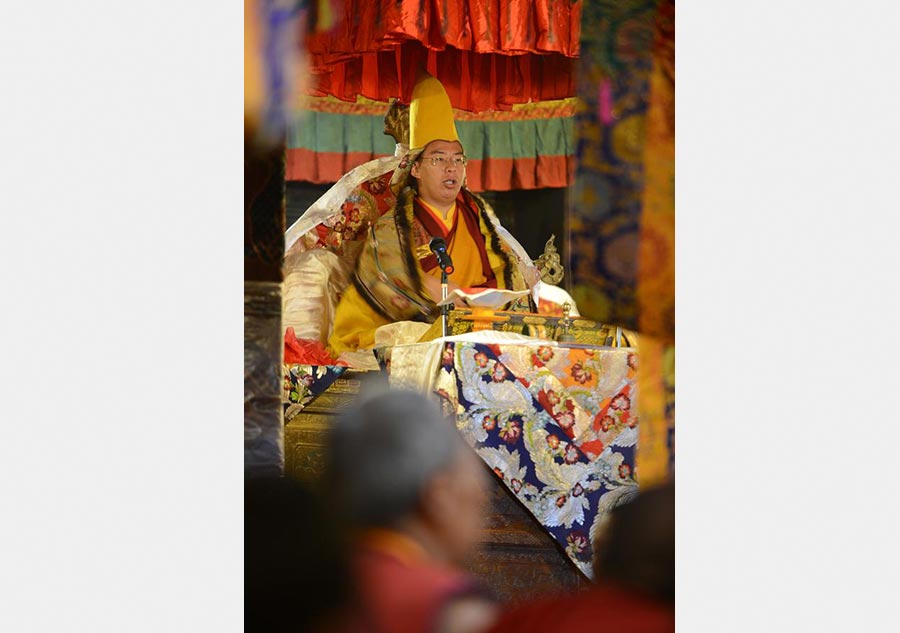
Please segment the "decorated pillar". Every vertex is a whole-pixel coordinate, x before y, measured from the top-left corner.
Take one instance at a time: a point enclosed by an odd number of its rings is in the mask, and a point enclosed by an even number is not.
[[[259,147],[252,144],[245,146],[245,220],[244,321],[244,415],[245,469],[248,474],[280,473],[284,464],[282,406],[281,402],[283,341],[281,322],[282,268],[284,223],[284,177],[285,155],[283,146]]]
[[[281,402],[283,342],[281,316],[285,218],[285,121],[298,92],[305,88],[307,73],[303,51],[305,33],[328,3],[305,0],[244,0],[244,148],[245,199],[244,204],[244,411],[245,472],[249,474],[282,473],[284,463],[282,406]]]
[[[577,164],[568,222],[570,290],[582,314],[605,323],[614,323],[639,332],[640,367],[637,404],[640,433],[636,478],[643,485],[659,484],[672,476],[674,448],[674,0],[584,0],[580,56],[576,71],[580,109],[575,121],[578,139]]]
[[[675,360],[675,205],[675,132],[674,109],[675,84],[674,67],[675,7],[674,0],[661,0],[656,16],[652,70],[649,83],[649,100],[646,121],[646,139],[644,147],[644,184],[638,255],[636,296],[638,307],[638,328],[642,334],[639,412],[642,430],[638,464],[642,483],[650,485],[662,482],[674,475]]]

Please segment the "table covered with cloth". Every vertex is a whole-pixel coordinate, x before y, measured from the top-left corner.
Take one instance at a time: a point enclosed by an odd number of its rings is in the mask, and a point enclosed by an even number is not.
[[[461,435],[513,495],[545,529],[582,573],[591,578],[592,540],[609,510],[638,494],[634,470],[639,424],[636,411],[638,354],[636,348],[616,348],[558,343],[507,332],[481,331],[430,341],[375,350],[383,369],[389,373],[391,386],[436,393],[454,418]],[[285,394],[286,422],[327,387],[347,368],[285,365]]]
[[[393,387],[421,389],[437,393],[455,416],[458,429],[469,444],[507,488],[544,527],[584,575],[591,576],[592,541],[606,514],[614,507],[638,493],[634,470],[638,435],[637,407],[637,349],[566,345],[510,333],[476,332],[426,343],[398,346],[380,352]]]

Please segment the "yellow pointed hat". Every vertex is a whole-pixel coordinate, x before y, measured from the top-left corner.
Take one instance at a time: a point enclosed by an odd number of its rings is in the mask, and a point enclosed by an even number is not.
[[[434,77],[426,73],[415,85],[412,94],[409,113],[410,125],[410,137],[409,142],[410,152],[421,150],[430,142],[436,140],[452,141],[460,141],[455,124],[451,104],[446,91],[440,82]]]

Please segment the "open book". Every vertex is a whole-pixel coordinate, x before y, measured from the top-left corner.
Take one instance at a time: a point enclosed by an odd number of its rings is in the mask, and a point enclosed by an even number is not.
[[[473,288],[460,288],[448,293],[448,298],[440,302],[437,305],[453,304],[455,299],[459,298],[466,300],[469,306],[497,309],[518,298],[526,296],[531,292],[527,289],[518,291],[489,288]]]

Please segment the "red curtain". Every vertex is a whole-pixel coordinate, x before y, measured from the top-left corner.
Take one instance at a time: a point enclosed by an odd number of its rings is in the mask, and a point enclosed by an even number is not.
[[[309,93],[320,96],[331,95],[343,100],[355,100],[358,94],[381,102],[398,97],[408,104],[419,69],[426,69],[443,83],[454,107],[474,112],[509,108],[514,104],[571,97],[575,89],[572,73],[573,58],[577,56],[580,32],[581,2],[568,0],[344,0],[342,23],[329,33],[311,37],[309,43],[311,69],[319,83]]]

